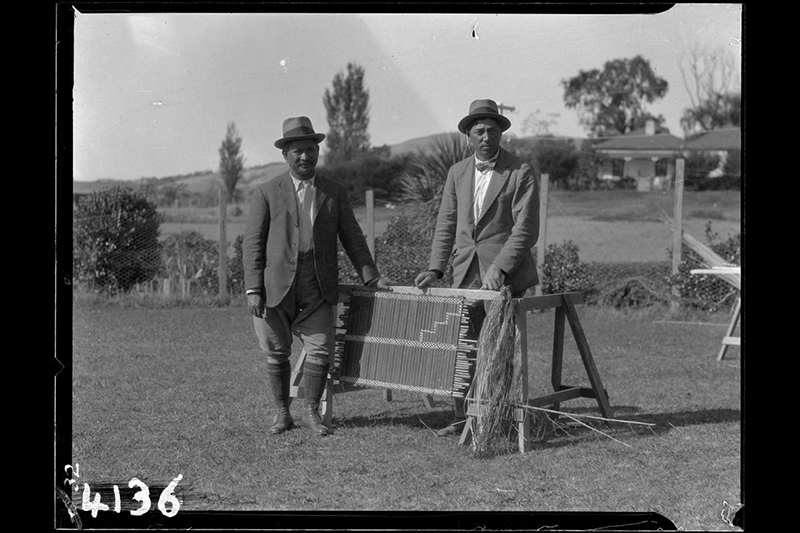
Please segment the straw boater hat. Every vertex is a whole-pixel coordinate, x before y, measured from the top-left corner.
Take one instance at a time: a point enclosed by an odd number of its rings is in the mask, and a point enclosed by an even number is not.
[[[511,125],[509,119],[499,113],[497,104],[492,99],[479,99],[472,102],[469,110],[469,114],[462,119],[458,124],[458,130],[463,133],[467,134],[466,128],[468,124],[475,120],[483,118],[490,118],[496,120],[500,126],[502,131],[506,131]]]
[[[275,141],[274,144],[278,149],[283,149],[284,145],[293,141],[309,139],[314,140],[318,145],[325,138],[325,134],[315,133],[310,119],[304,116],[294,117],[286,119],[283,123],[283,137]]]

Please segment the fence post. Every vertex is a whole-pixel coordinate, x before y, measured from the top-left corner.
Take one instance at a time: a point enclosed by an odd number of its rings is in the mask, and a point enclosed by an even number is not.
[[[218,255],[219,259],[218,276],[218,291],[219,299],[223,301],[227,299],[227,235],[226,226],[227,204],[227,196],[225,187],[219,188],[219,248]]]
[[[539,282],[535,288],[535,294],[538,296],[542,295],[542,285],[543,269],[545,254],[547,243],[547,218],[548,202],[549,174],[541,174],[540,186],[539,209],[539,222],[540,226],[539,237],[537,243],[537,267],[539,278]]]
[[[675,200],[673,221],[672,266],[672,272],[673,276],[678,273],[682,254],[682,223],[683,201],[684,177],[684,166],[685,160],[681,158],[676,159],[676,171],[674,193]],[[673,313],[678,311],[679,307],[679,291],[677,285],[673,285],[671,293],[673,297],[670,304],[670,308]]]
[[[375,259],[375,229],[374,206],[374,191],[371,189],[366,189],[366,236],[369,249],[374,259]]]

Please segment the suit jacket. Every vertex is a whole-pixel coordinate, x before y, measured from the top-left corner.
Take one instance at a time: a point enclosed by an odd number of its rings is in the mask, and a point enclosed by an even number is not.
[[[474,154],[450,167],[445,184],[432,246],[430,269],[444,272],[452,253],[454,288],[470,283],[465,276],[473,260],[477,260],[482,276],[493,262],[506,274],[505,284],[510,286],[513,294],[538,284],[537,266],[533,250],[539,236],[539,174],[528,163],[501,148],[490,183],[487,189],[480,218],[476,222],[473,210],[475,162]]]
[[[299,221],[296,194],[289,171],[259,186],[253,193],[243,243],[243,262],[246,290],[256,289],[266,296],[266,307],[277,307],[289,290],[295,277],[299,246]],[[314,261],[319,282],[325,300],[332,304],[338,303],[338,287],[339,277],[337,240],[341,242],[363,283],[380,276],[368,247],[363,233],[355,217],[346,189],[340,184],[317,173],[315,180],[316,192],[315,200],[316,212],[313,229],[314,249]]]

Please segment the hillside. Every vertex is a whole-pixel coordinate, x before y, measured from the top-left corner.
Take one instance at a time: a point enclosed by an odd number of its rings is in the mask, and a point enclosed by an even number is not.
[[[164,177],[156,179],[156,187],[175,186],[183,183],[191,194],[201,194],[206,192],[212,187],[217,187],[220,182],[219,172],[196,172],[191,174]],[[271,179],[287,170],[289,166],[284,162],[275,162],[260,166],[245,169],[243,177],[238,185],[245,197],[249,196],[250,190],[259,183]],[[442,134],[437,134],[408,140],[401,143],[389,146],[391,155],[395,156],[422,151],[431,146],[435,138]],[[117,180],[79,181],[73,181],[73,195],[79,195],[86,194],[105,189],[117,184],[124,183],[131,185],[140,185],[143,180],[129,180],[121,182]],[[533,142],[537,139],[532,137],[518,138],[519,141]],[[572,139],[579,150],[581,139]],[[324,165],[324,155],[320,154],[319,166]]]
[[[201,194],[212,188],[216,188],[222,181],[218,172],[208,172],[206,173],[195,173],[190,175],[170,176],[156,179],[156,187],[176,186],[184,184],[190,194]],[[237,186],[246,193],[253,187],[259,183],[271,179],[287,170],[288,166],[282,161],[245,169],[244,174]],[[87,182],[73,180],[73,194],[77,195],[88,194],[109,188],[115,185],[124,184],[136,186],[141,185],[144,180],[128,180],[124,181],[112,180],[102,180]]]

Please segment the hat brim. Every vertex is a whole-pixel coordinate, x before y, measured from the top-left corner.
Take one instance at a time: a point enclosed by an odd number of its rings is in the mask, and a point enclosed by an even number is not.
[[[477,114],[472,114],[465,117],[458,123],[458,130],[462,133],[467,134],[466,127],[472,121],[484,118],[489,118],[498,122],[503,132],[510,128],[511,124],[509,119],[502,115],[491,113],[475,113]]]
[[[317,134],[299,135],[300,136],[287,137],[279,139],[274,142],[275,147],[281,149],[287,144],[291,142],[299,141],[304,140],[312,140],[319,144],[325,139],[326,135],[321,133],[315,133]]]

